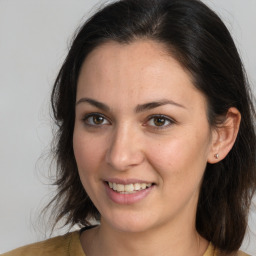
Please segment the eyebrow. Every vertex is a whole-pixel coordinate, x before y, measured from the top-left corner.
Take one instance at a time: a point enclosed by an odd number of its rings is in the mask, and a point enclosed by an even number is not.
[[[108,112],[106,111],[110,111],[110,108],[105,104],[89,98],[81,98],[80,100],[76,102],[76,106],[80,104],[81,103],[89,103],[89,104],[98,108],[102,110]]]
[[[139,113],[165,105],[169,104],[182,108],[186,109],[186,107],[182,105],[171,100],[163,99],[162,100],[151,102],[143,104],[137,105],[135,109],[135,113]],[[76,102],[76,105],[78,105],[81,103],[89,103],[89,104],[98,108],[104,111],[110,111],[110,107],[103,103],[90,98],[82,98]]]
[[[186,107],[182,105],[171,100],[163,99],[162,100],[151,102],[140,105],[139,105],[135,108],[135,112],[137,113],[152,109],[165,105],[170,104],[178,107],[183,108],[185,109]]]

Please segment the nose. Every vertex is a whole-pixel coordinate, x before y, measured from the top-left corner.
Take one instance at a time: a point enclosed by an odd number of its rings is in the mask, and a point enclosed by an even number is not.
[[[106,154],[106,162],[110,165],[116,170],[124,171],[141,164],[144,160],[144,153],[142,148],[142,144],[140,141],[140,137],[136,131],[128,127],[120,127],[114,132]]]

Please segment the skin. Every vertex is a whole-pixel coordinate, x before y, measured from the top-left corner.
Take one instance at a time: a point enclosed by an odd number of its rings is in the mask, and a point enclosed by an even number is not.
[[[220,138],[229,138],[225,132],[217,133],[215,129],[211,128],[207,120],[207,103],[203,94],[194,87],[191,77],[172,56],[168,55],[161,44],[147,40],[138,40],[129,44],[122,44],[111,42],[103,44],[90,53],[83,64],[78,81],[76,113],[73,141],[74,152],[82,184],[93,202],[101,214],[101,225],[96,228],[83,232],[81,236],[81,242],[87,256],[98,255],[174,255],[178,256],[187,255],[203,255],[207,248],[209,242],[199,236],[195,228],[195,220],[199,191],[203,175],[207,162],[215,163],[214,154],[221,151],[224,143],[219,144]],[[113,202],[106,192],[105,181],[111,179],[119,179],[123,181],[134,179],[155,183],[146,197],[134,203],[126,204],[120,204]],[[146,103],[161,102],[161,106],[151,105],[151,108],[145,108]],[[160,121],[151,115],[164,115]],[[218,161],[225,156],[224,152]],[[98,115],[90,116],[93,112]]]

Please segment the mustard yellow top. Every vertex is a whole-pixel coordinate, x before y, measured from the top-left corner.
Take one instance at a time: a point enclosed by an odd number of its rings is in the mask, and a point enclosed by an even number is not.
[[[75,231],[62,236],[55,237],[44,241],[25,246],[0,255],[4,256],[86,256],[82,248],[79,237],[80,237],[80,231]],[[203,256],[217,256],[217,252],[211,244],[210,244],[207,249]],[[236,256],[250,256],[242,252],[239,252]]]

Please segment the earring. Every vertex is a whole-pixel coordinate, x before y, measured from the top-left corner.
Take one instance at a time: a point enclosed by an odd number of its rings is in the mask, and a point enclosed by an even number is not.
[[[217,153],[213,156],[217,159],[219,158],[219,154]]]

